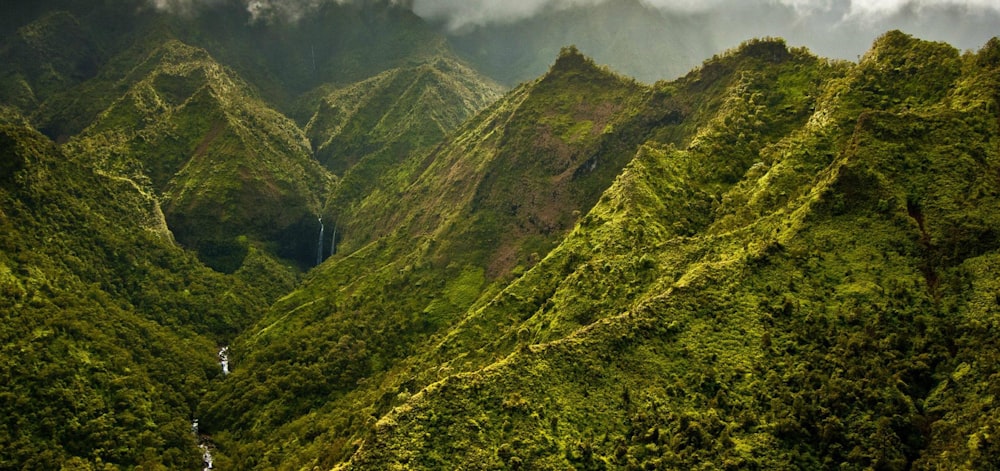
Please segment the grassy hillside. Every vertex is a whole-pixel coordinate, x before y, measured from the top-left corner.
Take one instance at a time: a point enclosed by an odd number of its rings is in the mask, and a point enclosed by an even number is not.
[[[238,2],[219,2],[177,17],[141,7],[127,25],[112,6],[95,7],[92,11],[56,11],[32,21],[1,42],[0,52],[10,59],[0,71],[9,75],[10,92],[1,98],[16,107],[48,135],[98,157],[97,166],[149,184],[163,201],[168,222],[178,241],[194,249],[215,269],[230,272],[239,268],[250,246],[304,269],[316,263],[318,217],[336,218],[323,206],[353,204],[373,186],[381,173],[411,153],[434,144],[471,114],[497,98],[497,86],[451,57],[441,39],[408,10],[387,4],[327,4],[302,21],[251,22]],[[362,161],[335,197],[333,179],[313,158],[340,172]],[[300,110],[303,126],[315,114],[306,135],[273,108]],[[399,67],[353,85],[343,85],[383,71],[388,67]]]
[[[1000,458],[996,429],[1000,242],[1000,39],[972,53],[890,31],[857,63],[828,61],[774,39],[751,40],[679,78],[647,85],[615,73],[569,46],[547,54],[545,74],[506,93],[453,55],[431,27],[395,2],[327,2],[299,21],[252,21],[242,1],[210,2],[180,16],[133,2],[128,13],[103,0],[74,3],[55,0],[47,7],[19,6],[0,22],[0,248],[0,469],[199,469],[199,442],[210,438],[218,469],[992,469]],[[216,352],[231,343],[232,374],[223,375]]]
[[[427,152],[460,126],[467,119],[500,97],[500,87],[457,60],[449,53],[442,51],[440,56],[416,66],[389,70],[366,80],[341,88],[325,86],[303,96],[302,105],[309,113],[304,129],[312,143],[315,158],[340,177],[340,183],[325,204],[326,221],[341,230],[328,232],[330,250],[326,254],[332,254],[334,236],[340,239],[347,235],[347,242],[355,247],[371,240],[357,237],[358,233],[353,228],[374,229],[373,216],[363,206],[368,206],[373,192],[387,191],[395,194],[406,183],[413,165],[420,165],[417,156]],[[353,229],[345,233],[345,226]]]
[[[340,213],[341,246],[337,255],[309,275],[301,288],[275,304],[268,317],[232,347],[237,367],[227,384],[206,402],[206,417],[226,423],[215,435],[221,450],[239,466],[275,467],[282,463],[321,463],[346,457],[351,439],[365,433],[364,416],[389,407],[405,360],[425,348],[485,292],[492,291],[535,262],[568,231],[576,214],[595,202],[628,157],[617,152],[617,141],[636,138],[613,125],[631,120],[643,95],[638,85],[598,67],[569,48],[544,78],[519,88],[456,131],[445,143],[427,152],[414,154],[395,167],[355,208],[329,208]],[[534,225],[526,226],[509,207],[513,194],[497,189],[492,173],[519,182],[525,213],[545,215]],[[532,153],[559,154],[563,160],[556,166],[531,164]],[[593,121],[573,132],[561,126],[580,115]],[[334,433],[338,444],[331,450],[316,436]],[[593,170],[593,156],[601,154],[605,168]],[[548,133],[539,139],[537,128]]]
[[[311,95],[324,91],[313,92],[304,100],[314,109],[305,127],[306,134],[314,144],[316,159],[340,176],[367,157],[371,160],[390,160],[381,167],[389,166],[414,151],[436,144],[468,118],[500,97],[499,88],[461,62],[444,53],[439,57],[412,67],[392,69],[346,87],[333,89],[317,100]],[[374,169],[357,178],[357,187],[376,180],[379,172]],[[364,195],[364,186],[353,191]]]

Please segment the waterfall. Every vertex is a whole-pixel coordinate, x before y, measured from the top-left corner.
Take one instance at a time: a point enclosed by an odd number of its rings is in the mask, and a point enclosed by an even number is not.
[[[199,434],[199,423],[198,419],[193,419],[191,427],[192,431],[198,442],[198,448],[202,451],[203,471],[214,469],[214,459],[211,453],[207,437],[203,436]]]
[[[318,220],[320,225],[319,238],[317,248],[317,258],[316,265],[318,266],[323,260],[323,241],[324,227],[322,223],[322,219],[321,216]]]
[[[230,372],[229,366],[228,351],[228,346],[224,346],[219,350],[218,355],[219,361],[222,371],[224,375],[228,375]]]
[[[203,461],[203,471],[214,469],[213,462],[213,457],[207,444],[202,444],[198,446],[204,452],[202,457]]]

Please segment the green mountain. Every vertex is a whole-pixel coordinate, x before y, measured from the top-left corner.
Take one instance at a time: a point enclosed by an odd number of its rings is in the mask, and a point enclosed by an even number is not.
[[[990,411],[995,278],[989,269],[996,254],[996,79],[996,40],[974,55],[893,32],[881,38],[859,64],[828,62],[775,41],[755,41],[710,61],[680,80],[646,88],[603,71],[568,49],[545,77],[513,91],[429,155],[409,187],[370,205],[367,213],[382,231],[325,264],[236,342],[237,371],[202,404],[232,467],[365,469],[465,467],[588,468],[619,467],[849,468],[984,467],[998,455],[989,437],[998,420]]]
[[[273,22],[245,24],[247,14],[239,2],[220,2],[191,18],[142,12],[132,24],[124,25],[121,39],[135,41],[128,47],[108,43],[98,25],[115,19],[112,7],[95,6],[97,13],[59,12],[41,16],[3,42],[12,59],[5,69],[27,98],[12,93],[5,99],[22,110],[45,133],[89,154],[101,155],[95,165],[148,184],[161,200],[171,229],[179,242],[198,251],[203,260],[217,270],[232,272],[240,267],[250,245],[301,267],[313,266],[317,258],[316,234],[335,181],[313,158],[344,171],[321,156],[333,154],[352,163],[365,162],[338,195],[364,194],[370,176],[416,149],[431,146],[473,113],[498,97],[497,86],[453,58],[438,36],[406,9],[379,3],[327,5],[302,23]],[[315,114],[307,134],[273,108],[285,106],[298,94],[303,113]],[[299,68],[283,63],[301,51],[306,42],[321,42],[319,54],[312,48],[309,77],[294,75]],[[74,75],[72,60],[88,61],[97,71]],[[370,72],[376,75],[357,84],[337,85],[338,81],[363,77]],[[208,51],[216,51],[231,68],[223,65]],[[248,71],[254,82],[246,82],[238,71]],[[368,94],[366,100],[356,100],[358,89]],[[407,64],[378,74],[382,67]],[[50,71],[53,77],[24,70]],[[415,119],[432,110],[432,119]],[[337,113],[345,105],[351,117]],[[376,81],[381,88],[368,89]]]
[[[311,142],[315,143],[314,156],[326,167],[341,176],[363,160],[388,160],[392,163],[417,150],[436,144],[471,116],[500,97],[499,86],[493,84],[472,69],[443,52],[439,57],[412,67],[391,69],[362,81],[328,91],[321,88],[305,96],[302,100],[311,105],[312,113],[304,129]],[[370,170],[368,179],[377,178],[377,174]]]
[[[475,307],[437,346],[448,370],[424,373],[427,385],[403,394],[377,422],[343,469],[430,468],[449,466],[549,468],[807,468],[890,469],[989,468],[999,454],[990,434],[999,419],[989,406],[996,383],[995,295],[997,166],[997,40],[976,54],[961,55],[948,45],[922,42],[894,31],[882,37],[858,65],[826,64],[773,42],[751,43],[656,91],[669,101],[683,100],[686,90],[725,86],[723,103],[690,139],[647,141],[605,195],[557,249],[517,281]]]
[[[326,203],[326,215],[335,225],[371,228],[372,217],[363,201],[371,198],[373,190],[394,191],[401,185],[405,185],[397,168],[404,160],[419,165],[411,156],[424,153],[439,143],[467,119],[500,97],[500,87],[457,60],[448,51],[442,51],[440,56],[417,66],[391,69],[366,80],[344,87],[320,87],[302,97],[303,107],[311,113],[305,121],[304,129],[313,146],[315,158],[328,169],[341,177],[341,183]],[[331,232],[329,237],[341,239]]]
[[[272,253],[308,266],[315,258],[315,220],[321,213],[321,203],[334,184],[331,176],[311,158],[308,140],[297,125],[256,98],[251,88],[201,50],[173,40],[156,47],[123,80],[130,82],[127,91],[69,144],[70,148],[107,156],[94,164],[138,180],[145,180],[161,196],[167,222],[179,242],[198,251],[204,261],[218,270],[228,272],[238,270],[251,244],[260,243]]]
[[[262,98],[296,92],[281,79],[250,84],[206,50],[178,40],[207,41],[198,28],[175,17],[140,12],[134,24],[122,25],[117,44],[106,40],[116,34],[105,29],[116,5],[88,13],[77,10],[44,14],[0,42],[5,60],[1,71],[17,93],[4,93],[2,155],[3,299],[3,411],[5,419],[0,469],[193,469],[201,464],[200,438],[190,431],[200,397],[221,377],[217,349],[260,317],[264,308],[293,289],[302,268],[315,264],[317,222],[338,181],[314,159],[307,134]],[[408,130],[409,147],[427,146],[497,95],[494,87],[437,48],[426,67],[411,56],[401,59],[413,69],[395,74],[397,87],[413,80],[412,112],[401,108],[383,119],[384,126],[432,107],[440,118],[430,127]],[[374,59],[349,74],[326,76],[331,81],[381,68]],[[240,68],[240,51],[212,43]],[[33,123],[64,144],[57,145],[33,129]],[[374,143],[384,135],[355,134]],[[418,40],[407,47],[419,48],[428,43]],[[372,22],[393,20],[376,14]]]
[[[994,397],[997,393],[1000,196],[1000,39],[970,53],[894,31],[882,36],[858,63],[825,60],[776,39],[754,40],[706,62],[677,80],[645,85],[598,65],[573,46],[547,52],[542,75],[506,92],[455,56],[455,49],[486,71],[499,55],[475,41],[450,44],[399,1],[309,3],[298,23],[277,18],[253,21],[244,1],[206,2],[170,15],[146,3],[90,0],[19,5],[0,21],[0,249],[0,418],[0,469],[199,469],[207,449],[217,469],[991,469],[1000,458]],[[539,62],[527,52],[499,79],[506,82]],[[219,366],[219,349],[229,344],[230,375]],[[613,52],[614,30],[594,35]],[[633,1],[631,15],[642,17],[645,7]]]
[[[396,166],[355,208],[340,209],[339,227],[342,234],[337,255],[310,273],[300,289],[280,300],[254,330],[233,345],[234,358],[239,358],[229,382],[204,403],[206,421],[219,427],[211,432],[222,453],[237,467],[315,464],[326,465],[348,456],[351,438],[366,431],[362,426],[370,406],[380,410],[389,406],[401,371],[411,367],[409,358],[446,331],[484,292],[496,289],[539,259],[538,252],[550,249],[571,226],[574,216],[596,200],[626,161],[624,154],[605,154],[607,171],[592,170],[592,159],[624,137],[612,125],[629,118],[628,108],[618,101],[637,91],[637,84],[599,68],[573,50],[567,50],[546,77],[517,89],[455,132],[445,143],[425,153],[417,153]],[[523,185],[518,191],[526,205],[520,211],[538,220],[526,225],[511,206],[514,194],[496,191],[497,183],[490,175],[501,172]],[[564,160],[557,166],[531,165],[537,153],[560,154]],[[330,433],[330,427],[341,428],[340,446],[328,449],[318,436]],[[595,120],[574,131],[556,127],[576,116]],[[288,452],[277,453],[263,443],[283,443]],[[550,130],[542,139],[535,139],[538,125]],[[570,91],[563,87],[570,82],[583,87]],[[308,446],[316,451],[292,454]],[[283,386],[279,378],[295,378]],[[570,189],[570,181],[579,181],[578,187]],[[550,121],[538,122],[544,112]]]

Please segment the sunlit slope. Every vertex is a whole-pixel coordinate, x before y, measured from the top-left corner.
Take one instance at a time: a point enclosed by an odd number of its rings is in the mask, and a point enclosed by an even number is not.
[[[785,111],[773,99],[803,91],[794,69],[771,80],[751,82],[724,105],[744,111],[700,124],[698,134],[685,145],[648,141],[598,204],[549,257],[475,313],[439,347],[457,360],[447,366],[462,370],[410,395],[375,425],[375,432],[344,467],[362,469],[456,467],[555,469],[621,467],[807,469],[989,468],[999,454],[990,437],[999,419],[989,406],[996,386],[996,289],[998,174],[997,40],[976,54],[961,55],[948,45],[923,42],[894,31],[879,39],[859,65],[838,65],[825,74],[806,122],[788,128],[767,126]],[[704,208],[678,205],[702,201]],[[483,368],[463,369],[471,360]],[[702,74],[721,62],[703,65]]]
[[[819,93],[813,82],[835,71],[807,53],[787,51],[781,43],[754,43],[740,54],[714,62],[681,82],[659,89],[647,88],[609,73],[572,49],[565,50],[545,77],[516,89],[468,123],[440,147],[398,166],[400,189],[378,188],[362,204],[364,245],[357,246],[358,230],[344,224],[340,254],[313,273],[301,289],[275,304],[269,317],[234,346],[238,368],[218,396],[207,401],[212,421],[229,421],[219,448],[237,460],[261,453],[270,453],[261,466],[335,463],[370,429],[363,420],[369,413],[379,416],[442,375],[480,368],[509,353],[512,344],[488,345],[518,322],[506,318],[523,308],[528,315],[538,308],[492,305],[487,315],[477,309],[513,279],[511,290],[528,290],[545,297],[551,281],[533,277],[532,265],[559,266],[555,276],[564,276],[565,262],[551,263],[545,256],[591,208],[650,136],[665,135],[679,143],[695,140],[733,150],[735,157],[686,171],[706,182],[702,191],[720,194],[755,162],[753,152],[777,137],[769,137],[745,149],[725,140],[723,121],[744,115],[753,92],[747,72],[768,69],[756,81],[782,76],[797,83],[798,92],[774,98],[783,108],[782,114],[741,124],[749,133],[800,126],[808,119],[809,91]],[[711,204],[691,201],[692,231],[704,225],[704,213]],[[253,440],[285,443],[285,453],[276,454]],[[579,326],[605,314],[599,313],[573,320]],[[710,129],[698,130],[697,120],[717,122]],[[291,441],[302,435],[316,437],[309,443]],[[593,291],[586,299],[599,297],[603,291]],[[573,329],[551,332],[558,337]],[[710,193],[698,196],[710,202]]]
[[[432,336],[453,323],[486,290],[493,290],[536,262],[596,200],[629,158],[638,138],[631,131],[647,89],[596,66],[573,50],[567,50],[544,78],[518,88],[468,122],[438,147],[411,156],[385,172],[386,177],[354,208],[327,208],[340,216],[338,230],[342,235],[337,255],[312,272],[303,287],[275,304],[270,316],[232,348],[238,365],[226,387],[208,404],[211,416],[227,422],[234,439],[290,440],[292,434],[330,432],[323,424],[346,421],[340,440],[364,433],[361,416],[383,394],[380,384],[400,361],[416,353]],[[300,387],[282,388],[277,381],[288,376],[311,375],[322,370],[322,382],[294,381]],[[346,450],[317,450],[292,459],[338,459]],[[520,182],[516,193],[498,189],[497,177]],[[310,410],[319,415],[314,421],[289,423]],[[589,123],[571,130],[565,125],[579,118]],[[342,355],[327,355],[329,348],[344,348]],[[539,215],[539,220],[528,222],[519,215]],[[268,450],[257,446],[251,453],[260,454]],[[522,209],[510,207],[520,200]],[[369,385],[358,389],[359,380]]]

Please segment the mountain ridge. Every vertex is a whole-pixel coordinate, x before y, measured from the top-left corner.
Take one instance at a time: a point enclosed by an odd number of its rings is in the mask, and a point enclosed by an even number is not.
[[[882,151],[855,147],[858,142],[879,142],[871,123],[875,116],[862,113],[845,152],[829,163],[822,153],[805,152],[785,159],[813,158],[826,167],[809,191],[786,200],[769,198],[769,211],[746,226],[734,227],[723,218],[703,236],[678,238],[656,250],[630,259],[637,267],[611,262],[610,268],[639,274],[653,266],[666,277],[630,307],[598,309],[611,316],[545,341],[532,336],[553,331],[554,318],[548,326],[512,324],[510,353],[428,385],[377,422],[373,434],[341,470],[392,466],[423,468],[466,462],[488,467],[638,467],[644,464],[673,467],[705,465],[744,467],[919,466],[982,466],[991,454],[973,432],[977,446],[950,456],[942,433],[955,425],[928,424],[915,396],[929,394],[935,409],[944,405],[942,388],[954,387],[931,371],[951,363],[933,340],[946,323],[940,303],[962,291],[945,292],[944,284],[927,277],[927,261],[926,222],[882,172],[897,172],[890,160],[870,160]],[[828,263],[842,281],[831,300],[852,307],[832,324],[819,307],[832,304],[827,294],[807,295]],[[747,171],[765,184],[754,192],[775,193],[767,186],[783,187],[783,161]],[[844,237],[838,229],[852,226],[866,229],[833,261],[815,252]],[[931,46],[891,32],[882,40],[918,47]],[[848,112],[840,104],[820,101],[816,114]],[[798,350],[805,348],[814,372],[801,375]],[[697,141],[687,150],[639,151],[647,156],[699,151]],[[932,100],[921,104],[924,114],[949,113]],[[622,219],[648,234],[663,230],[632,219]],[[694,260],[686,262],[674,245],[695,247]],[[753,406],[755,401],[792,389],[792,396]],[[886,258],[878,265],[858,265],[874,253]],[[879,417],[849,415],[848,410],[869,408]],[[561,311],[557,304],[540,308],[535,317]],[[883,270],[894,270],[902,278],[885,283]],[[915,316],[911,325],[893,323],[900,316]],[[878,380],[885,392],[858,384]],[[951,198],[945,185],[931,199]],[[995,143],[995,129],[979,128],[982,133]],[[690,264],[688,269],[669,275],[678,262]],[[842,393],[866,399],[844,404]],[[892,121],[891,126],[923,126],[909,121]],[[595,206],[594,213],[605,212],[613,200]],[[966,345],[975,356],[982,346],[975,341]],[[966,119],[979,120],[983,112],[965,112]],[[936,431],[922,439],[914,434],[932,429]],[[910,353],[883,357],[885,350]],[[964,171],[939,169],[940,176]],[[919,452],[927,445],[941,454]],[[793,329],[808,331],[806,342]],[[888,300],[880,293],[885,289],[895,292]],[[621,295],[598,298],[620,302]],[[953,219],[938,224],[969,224]],[[701,237],[712,244],[698,249]],[[807,137],[791,135],[790,144]],[[989,57],[990,44],[978,56]],[[927,80],[920,72],[909,80]],[[819,340],[833,333],[832,343]],[[621,283],[633,286],[640,277]],[[920,339],[911,346],[903,338]],[[961,372],[973,363],[960,363]]]
[[[66,40],[49,26],[68,22],[67,34],[92,38],[51,58],[52,78],[9,64],[3,70],[37,96],[4,93],[0,132],[0,278],[4,377],[0,467],[194,468],[206,448],[221,469],[627,468],[726,468],[893,469],[988,468],[1000,454],[992,434],[1000,419],[990,406],[996,383],[997,276],[1000,133],[1000,39],[971,53],[890,30],[857,63],[825,60],[774,37],[748,41],[674,80],[643,84],[597,64],[574,47],[563,47],[544,75],[505,92],[460,61],[412,13],[376,5],[330,5],[298,31],[291,25],[221,23],[215,32],[199,27],[237,5],[227,2],[188,20],[151,13],[121,35],[156,32],[142,41],[110,47],[114,32],[92,30],[96,16],[43,16],[40,50]],[[403,25],[388,41],[308,60],[304,31],[343,13],[372,29],[326,33],[351,42],[392,24]],[[409,37],[410,48],[321,77],[314,73]],[[253,33],[273,35],[256,68],[246,60],[263,39],[230,48],[226,43]],[[223,346],[230,371],[217,364]]]
[[[97,162],[109,171],[123,172],[134,179],[147,180],[160,197],[167,220],[179,242],[198,251],[209,264],[224,272],[238,269],[247,250],[235,239],[249,234],[257,242],[278,243],[273,253],[304,263],[311,259],[312,235],[308,241],[297,241],[298,226],[308,226],[321,209],[321,199],[334,183],[310,157],[306,136],[289,120],[257,100],[246,84],[234,79],[231,72],[218,65],[206,52],[175,40],[163,43],[148,54],[143,70],[134,69],[125,80],[130,83],[123,97],[113,103],[69,145],[88,153],[109,155],[107,160]],[[266,212],[280,206],[281,212]]]

